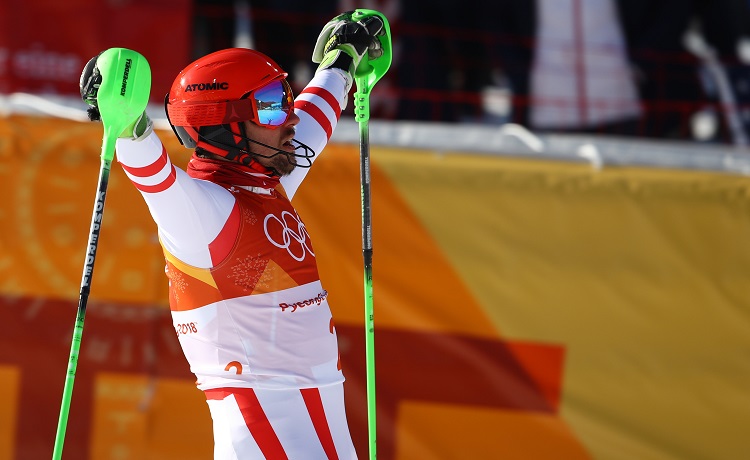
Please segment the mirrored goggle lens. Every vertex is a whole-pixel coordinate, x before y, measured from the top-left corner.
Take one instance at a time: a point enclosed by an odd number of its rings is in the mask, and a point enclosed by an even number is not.
[[[275,126],[279,126],[285,123],[293,107],[293,95],[290,87],[286,80],[276,80],[261,88],[253,92],[252,96],[255,102],[257,113],[257,121],[259,125]]]

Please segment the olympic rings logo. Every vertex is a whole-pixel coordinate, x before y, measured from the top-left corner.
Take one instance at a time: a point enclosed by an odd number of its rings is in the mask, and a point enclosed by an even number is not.
[[[304,225],[298,216],[287,211],[283,211],[280,218],[272,214],[268,214],[264,220],[264,231],[267,238],[272,244],[279,248],[286,249],[290,256],[297,261],[304,260],[308,252],[314,257],[316,256],[308,245],[309,239],[309,235]],[[269,220],[277,222],[281,228],[281,233],[280,237],[281,241],[277,241],[269,232]],[[272,233],[276,234],[277,230]]]

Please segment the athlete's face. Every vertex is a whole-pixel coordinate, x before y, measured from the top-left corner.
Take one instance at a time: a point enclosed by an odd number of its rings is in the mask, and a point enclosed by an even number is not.
[[[293,171],[296,165],[296,160],[293,155],[295,151],[294,147],[291,141],[294,137],[295,133],[295,127],[301,119],[292,111],[285,123],[275,129],[271,129],[257,125],[249,121],[244,122],[248,139],[249,138],[284,152],[288,152],[290,155],[284,155],[275,150],[253,143],[249,143],[250,151],[255,154],[254,158],[265,167],[273,169],[280,175],[287,175]]]

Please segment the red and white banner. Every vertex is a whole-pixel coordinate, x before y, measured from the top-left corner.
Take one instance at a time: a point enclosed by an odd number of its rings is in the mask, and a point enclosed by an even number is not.
[[[0,93],[28,92],[39,94],[74,95],[78,93],[78,83],[82,68],[89,59],[104,50],[113,47],[123,47],[138,51],[148,59],[153,69],[152,97],[154,101],[162,100],[177,73],[189,63],[192,38],[190,26],[192,3],[188,0],[111,0],[96,2],[85,0],[70,0],[63,2],[44,0],[26,0],[22,2],[0,2]]]

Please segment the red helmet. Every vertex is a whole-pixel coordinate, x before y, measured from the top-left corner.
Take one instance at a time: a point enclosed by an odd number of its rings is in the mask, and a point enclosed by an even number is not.
[[[293,108],[293,97],[291,89],[285,79],[287,75],[273,60],[258,51],[241,48],[233,48],[215,52],[198,59],[181,71],[174,81],[165,101],[166,111],[169,122],[182,144],[193,149],[199,142],[200,127],[227,125],[235,128],[235,123],[250,121],[271,128],[283,125]],[[238,127],[229,131],[245,131]],[[208,144],[213,144],[210,140],[203,138]],[[218,149],[227,150],[223,144]]]

